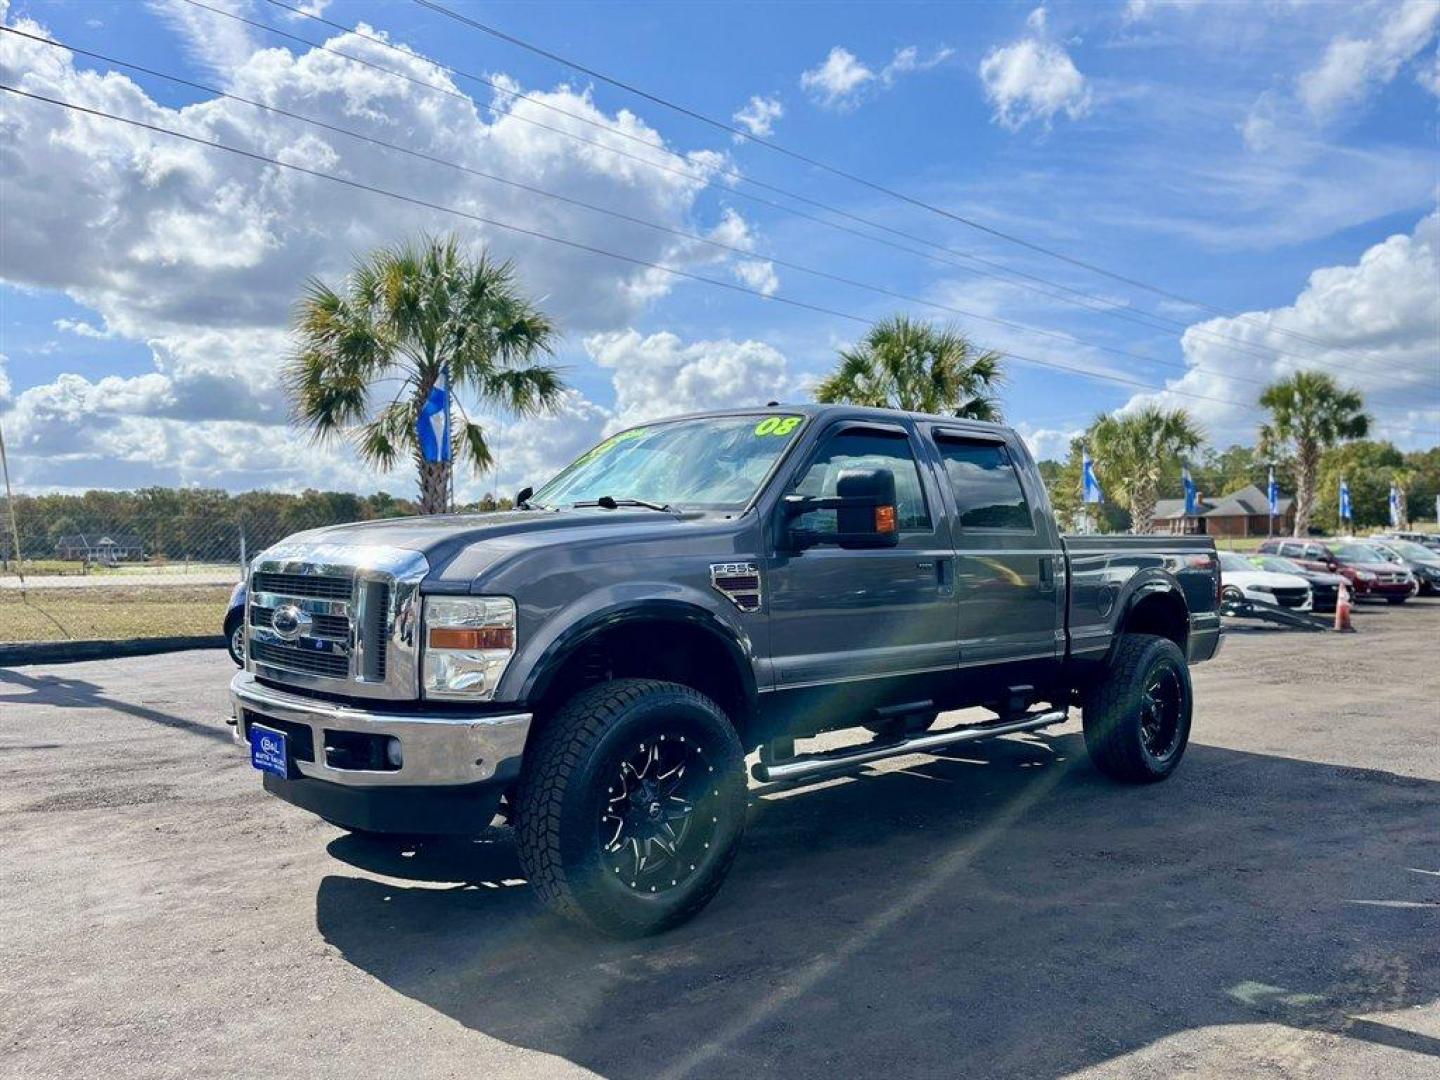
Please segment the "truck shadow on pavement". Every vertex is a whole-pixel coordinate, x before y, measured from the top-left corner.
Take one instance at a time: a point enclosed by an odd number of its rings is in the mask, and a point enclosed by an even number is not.
[[[108,694],[100,685],[83,679],[69,678],[51,674],[30,675],[18,670],[0,668],[0,690],[7,685],[19,688],[24,693],[8,693],[0,696],[7,708],[31,704],[102,712],[109,710],[159,725],[166,728],[228,745],[233,741],[229,729],[196,721],[143,704],[133,703]]]
[[[656,939],[624,943],[592,938],[541,913],[523,883],[513,849],[499,830],[478,841],[380,845],[343,837],[330,853],[367,871],[424,884],[409,885],[339,874],[325,878],[317,895],[317,927],[347,961],[394,989],[496,1039],[558,1056],[611,1078],[738,1075],[1056,1076],[1114,1059],[1168,1036],[1211,1025],[1268,1023],[1333,1033],[1440,1059],[1440,1040],[1363,1016],[1440,1000],[1440,784],[1393,775],[1194,745],[1176,778],[1151,788],[1119,788],[1092,771],[1078,735],[1001,741],[908,768],[756,800],[742,856],[715,902],[692,923]]]

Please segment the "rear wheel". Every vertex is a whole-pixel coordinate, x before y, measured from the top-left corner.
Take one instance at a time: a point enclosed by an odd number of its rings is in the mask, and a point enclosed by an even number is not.
[[[557,913],[617,936],[639,936],[674,927],[697,913],[718,891],[736,854],[744,826],[746,794],[742,747],[728,718],[712,700],[683,684],[626,678],[581,691],[549,720],[528,758],[516,805],[516,830],[521,864],[543,902]]]
[[[1084,736],[1090,757],[1100,771],[1117,780],[1136,783],[1164,780],[1178,765],[1188,744],[1193,706],[1191,681],[1184,655],[1173,641],[1153,635],[1122,634],[1104,680],[1089,692],[1083,706]]]

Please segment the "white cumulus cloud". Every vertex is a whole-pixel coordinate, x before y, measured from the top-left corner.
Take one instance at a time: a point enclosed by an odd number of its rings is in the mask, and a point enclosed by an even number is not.
[[[784,116],[784,107],[777,98],[752,95],[746,104],[732,115],[732,119],[743,126],[752,135],[758,137],[767,137],[772,134],[775,122]]]
[[[786,358],[775,348],[760,341],[705,340],[686,343],[673,333],[661,332],[645,336],[635,329],[596,334],[585,339],[585,348],[596,364],[611,370],[616,395],[615,410],[607,430],[615,430],[658,417],[708,409],[742,407],[794,395],[798,384],[788,369]]]
[[[982,60],[979,71],[985,94],[992,107],[994,121],[1013,132],[1034,121],[1049,127],[1062,112],[1072,120],[1080,119],[1089,112],[1093,99],[1089,84],[1065,48],[1045,38],[1046,20],[1043,8],[1036,8],[1027,21],[1032,34],[1007,45],[994,48]]]
[[[515,260],[523,289],[539,298],[570,339],[626,325],[678,286],[674,276],[400,202],[102,119],[7,95],[0,117],[0,175],[6,209],[0,278],[17,286],[61,291],[93,315],[59,321],[57,328],[80,337],[107,336],[148,346],[154,370],[136,378],[92,380],[60,373],[9,397],[4,422],[17,433],[12,466],[28,484],[58,486],[198,483],[225,486],[375,486],[380,482],[344,452],[314,454],[287,425],[287,402],[277,376],[291,345],[287,330],[292,305],[311,276],[338,283],[355,254],[425,232],[455,231],[472,251]],[[330,46],[440,88],[417,85],[320,50],[262,47],[221,17],[169,0],[151,6],[232,92],[293,112],[681,231],[729,237],[746,253],[757,246],[748,222],[732,209],[717,219],[696,204],[728,162],[723,150],[679,150],[635,112],[604,112],[586,92],[561,85],[520,100],[506,93],[476,103],[422,57],[393,52],[357,33],[334,33]],[[121,73],[77,65],[69,51],[7,35],[0,36],[0,80],[20,89],[173,129],[449,207],[652,262],[689,268],[722,265],[764,290],[763,259],[733,259],[710,247],[415,159],[223,98],[201,98],[173,109]],[[44,27],[0,2],[5,23],[43,37]],[[567,404],[571,419],[601,407],[582,401]],[[518,455],[526,440],[516,433],[505,446]],[[519,84],[499,73],[497,84],[518,91]],[[513,426],[494,417],[497,438]],[[410,489],[403,475],[391,489]]]
[[[63,318],[54,320],[53,325],[59,331],[73,334],[77,336],[95,339],[104,339],[111,336],[108,332],[86,321]]]
[[[830,107],[845,107],[853,103],[860,89],[875,79],[875,73],[846,48],[837,45],[832,48],[824,61],[814,68],[803,72],[800,78],[800,85],[817,103]]]
[[[1391,8],[1372,36],[1358,37],[1343,35],[1331,41],[1319,63],[1299,76],[1296,85],[1298,96],[1313,115],[1323,119],[1344,107],[1363,99],[1371,88],[1392,81],[1403,66],[1420,53],[1434,37],[1440,20],[1440,4],[1432,0],[1407,0]]]
[[[942,46],[928,55],[923,55],[918,47],[913,45],[897,49],[889,62],[876,71],[847,49],[837,45],[832,48],[823,62],[801,74],[800,85],[815,103],[828,108],[844,110],[856,107],[872,91],[893,86],[903,75],[932,69],[951,57],[954,50]]]
[[[1193,394],[1243,403],[1256,401],[1263,383],[1302,370],[1323,370],[1362,391],[1376,418],[1372,435],[1408,446],[1429,446],[1440,442],[1440,269],[1440,210],[1423,217],[1411,233],[1395,234],[1366,250],[1355,264],[1316,269],[1292,305],[1208,320],[1190,327],[1181,340],[1186,360],[1194,369],[1168,384],[1170,393],[1136,395],[1126,408],[1152,400],[1191,411],[1208,428],[1215,442],[1253,441],[1260,417],[1253,409],[1187,396]],[[1257,358],[1253,351],[1237,352],[1225,339],[1238,339],[1242,349],[1279,350],[1292,355]]]
[[[733,268],[735,275],[743,284],[769,297],[778,290],[780,282],[773,263],[768,260],[741,260],[734,263]]]

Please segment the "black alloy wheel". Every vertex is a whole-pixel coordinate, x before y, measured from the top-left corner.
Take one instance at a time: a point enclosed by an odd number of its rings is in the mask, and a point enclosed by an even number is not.
[[[714,802],[721,794],[715,784],[714,766],[706,761],[703,745],[676,730],[641,740],[622,757],[612,773],[600,819],[597,838],[603,864],[631,889],[653,895],[683,886],[697,870],[717,836],[719,820]]]
[[[1160,661],[1149,673],[1140,704],[1140,739],[1145,752],[1157,762],[1164,762],[1175,752],[1179,744],[1184,706],[1184,692],[1179,672],[1167,658]]]

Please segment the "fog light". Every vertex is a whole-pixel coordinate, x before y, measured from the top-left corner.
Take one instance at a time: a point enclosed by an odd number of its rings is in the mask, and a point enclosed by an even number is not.
[[[384,744],[384,751],[386,762],[396,769],[402,768],[403,756],[400,741],[393,737],[388,737]]]

